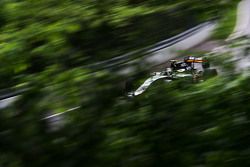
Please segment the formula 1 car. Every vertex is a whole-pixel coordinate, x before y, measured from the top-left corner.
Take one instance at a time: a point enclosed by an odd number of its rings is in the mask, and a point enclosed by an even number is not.
[[[201,79],[204,74],[205,69],[208,69],[210,65],[209,64],[208,60],[205,58],[187,57],[182,61],[174,60],[170,60],[170,67],[169,67],[164,70],[160,72],[155,72],[150,75],[152,76],[148,78],[136,91],[127,93],[129,97],[132,97],[137,96],[145,92],[150,85],[156,81],[162,79],[166,81],[166,82],[170,82],[177,79],[182,78],[188,77],[192,79],[194,81],[201,81]],[[215,69],[209,70],[213,71],[213,75],[217,75],[217,71]],[[200,64],[199,66],[196,64]]]

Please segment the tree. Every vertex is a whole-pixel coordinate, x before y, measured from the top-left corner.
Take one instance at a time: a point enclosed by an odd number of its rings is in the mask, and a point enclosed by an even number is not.
[[[88,49],[88,40],[92,44],[98,44],[100,37],[92,37],[104,31],[111,34],[104,34],[102,38],[116,37],[123,49],[130,48],[121,39],[124,35],[121,30],[140,18],[151,14],[158,15],[170,5],[179,6],[180,1],[169,2],[157,1],[129,1],[122,0],[116,1],[76,1],[62,0],[58,1],[46,0],[42,1],[28,0],[3,0],[1,4],[1,15],[0,19],[2,23],[0,34],[0,62],[2,66],[0,73],[1,77],[1,88],[12,87],[29,87],[30,89],[20,97],[13,106],[0,110],[0,166],[37,166],[143,166],[214,166],[218,164],[222,166],[235,166],[245,161],[245,166],[249,166],[248,154],[249,116],[248,112],[249,86],[249,77],[245,75],[230,75],[224,78],[217,77],[200,84],[195,85],[181,81],[170,84],[160,83],[151,89],[146,95],[132,100],[124,97],[119,85],[124,81],[122,77],[108,71],[99,71],[94,73],[89,69],[82,68],[88,57],[87,53],[91,53]],[[49,124],[55,120],[42,119],[49,114],[60,113],[76,107],[74,111],[68,112],[62,117],[62,121],[57,129],[57,124]],[[112,50],[110,48],[105,51],[105,58],[120,52],[120,48]],[[136,36],[132,34],[140,33],[132,30],[124,34],[134,40]],[[185,1],[184,4],[201,5],[202,11],[206,8],[197,1],[191,2]],[[149,27],[155,23],[154,17],[150,18],[150,23],[144,23]],[[143,31],[147,29],[143,25]],[[99,47],[93,47],[92,51]],[[76,44],[86,42],[81,45]]]

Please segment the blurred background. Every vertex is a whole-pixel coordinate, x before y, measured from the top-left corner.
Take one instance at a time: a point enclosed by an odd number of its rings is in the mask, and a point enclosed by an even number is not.
[[[42,167],[47,166],[74,167],[85,166],[134,167],[169,166],[173,167],[188,166],[202,167],[209,166],[250,166],[250,87],[249,62],[250,46],[248,30],[250,21],[244,21],[250,18],[250,2],[245,0],[107,0],[0,0],[0,167]],[[135,98],[127,98],[126,83],[131,82],[130,90],[135,88],[146,79],[151,71],[162,69],[170,55],[166,54],[164,60],[152,65],[143,59],[155,55],[154,49],[162,50],[183,40],[210,23],[216,25],[212,32],[204,33],[209,36],[197,45],[184,50],[175,50],[170,56],[182,58],[188,55],[200,57],[206,55],[211,61],[212,67],[218,70],[219,75],[196,84],[190,81],[182,80],[170,83],[158,82],[144,94]]]

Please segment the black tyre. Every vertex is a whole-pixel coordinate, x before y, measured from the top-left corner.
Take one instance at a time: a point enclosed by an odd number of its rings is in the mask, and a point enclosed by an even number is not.
[[[202,63],[202,67],[205,69],[209,68],[210,67],[210,63],[209,62],[207,59],[208,58],[204,58],[205,62]]]
[[[217,70],[215,69],[205,69],[203,73],[203,78],[207,79],[213,77],[217,76],[218,74]]]

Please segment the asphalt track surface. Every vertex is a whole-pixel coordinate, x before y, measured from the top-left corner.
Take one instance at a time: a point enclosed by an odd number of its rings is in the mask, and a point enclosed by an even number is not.
[[[230,61],[234,61],[236,65],[236,71],[239,72],[243,72],[250,69],[250,0],[242,0],[238,5],[237,14],[237,18],[235,27],[232,34],[225,40],[226,44],[219,47],[214,48],[211,53],[216,53],[214,54],[221,53],[225,53],[229,52],[233,54],[232,60]],[[231,42],[235,42],[240,46],[238,47],[227,47],[229,46]],[[240,41],[237,39],[241,39]]]

